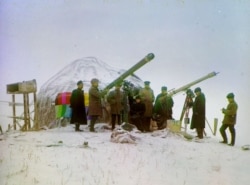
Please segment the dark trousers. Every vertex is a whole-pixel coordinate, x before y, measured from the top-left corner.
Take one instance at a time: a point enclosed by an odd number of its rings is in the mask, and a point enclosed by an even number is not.
[[[91,121],[90,119],[90,130],[91,132],[95,131],[94,126],[98,118],[98,116],[97,115],[94,115],[90,116]]]
[[[119,125],[121,124],[121,115],[119,114],[112,114],[111,116],[112,130],[115,128],[116,120],[117,117],[118,126]]]
[[[75,131],[80,131],[80,125],[77,121],[75,124]]]
[[[123,124],[124,122],[127,123],[129,122],[129,116],[127,111],[122,111],[121,114],[121,120]]]
[[[135,117],[137,116],[132,116],[130,120],[131,122],[131,124],[135,125],[139,131],[140,130],[142,133],[144,130],[142,122],[143,120],[141,116]]]
[[[161,115],[157,121],[157,126],[159,131],[160,130],[166,128],[167,124],[167,119],[169,118],[165,115]]]
[[[220,128],[220,132],[224,142],[225,142],[229,141],[227,140],[227,136],[225,131],[228,127],[231,134],[231,145],[234,145],[235,143],[236,132],[234,126],[234,125],[223,124]]]

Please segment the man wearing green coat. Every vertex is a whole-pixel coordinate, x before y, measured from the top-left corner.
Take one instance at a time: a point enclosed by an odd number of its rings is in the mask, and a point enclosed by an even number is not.
[[[235,142],[236,132],[234,127],[236,123],[237,113],[238,106],[234,99],[234,95],[233,93],[229,93],[227,96],[227,97],[229,104],[228,104],[226,109],[224,108],[222,108],[222,113],[224,114],[224,118],[222,122],[222,125],[220,129],[220,132],[223,139],[224,140],[219,142],[222,143],[226,144],[228,143],[227,136],[225,131],[229,126],[229,130],[231,134],[231,143],[227,144],[230,146],[234,146]]]

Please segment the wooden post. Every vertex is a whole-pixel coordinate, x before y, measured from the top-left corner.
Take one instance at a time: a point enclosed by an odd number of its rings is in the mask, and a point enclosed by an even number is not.
[[[24,93],[26,94],[27,106],[26,104],[27,114],[27,125],[28,123],[27,127],[28,125],[28,130],[32,129],[31,128],[30,119],[30,112],[29,107],[30,109],[29,100],[29,94],[28,93]]]
[[[17,123],[16,117],[16,113],[15,100],[15,94],[12,94],[12,101],[13,105],[12,103],[13,117],[13,122],[14,130],[16,130],[16,121]]]
[[[217,131],[218,122],[218,118],[214,118],[214,135],[216,135]]]
[[[35,130],[39,130],[39,126],[37,118],[37,99],[35,91],[33,94],[34,104],[34,126]]]
[[[24,106],[24,126],[23,127],[24,131],[27,131],[27,107],[26,109],[27,105],[26,95],[24,92],[23,96]]]

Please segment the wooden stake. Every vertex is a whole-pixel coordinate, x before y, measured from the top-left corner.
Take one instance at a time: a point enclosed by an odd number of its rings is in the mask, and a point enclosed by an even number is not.
[[[15,94],[12,94],[12,101],[13,105],[12,103],[13,117],[13,122],[14,130],[16,130],[16,121],[17,123],[15,116],[16,118],[16,113],[15,100]]]

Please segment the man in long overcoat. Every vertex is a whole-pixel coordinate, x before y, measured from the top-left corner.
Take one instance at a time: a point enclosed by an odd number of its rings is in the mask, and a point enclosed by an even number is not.
[[[196,95],[195,100],[193,104],[193,113],[192,117],[191,124],[190,128],[193,129],[195,128],[196,129],[198,138],[201,139],[203,138],[203,134],[205,126],[205,122],[206,116],[205,118],[206,110],[206,102],[205,95],[201,92],[201,88],[197,87],[194,91]]]
[[[154,93],[152,89],[150,87],[150,83],[149,81],[145,81],[144,84],[146,86],[139,91],[139,95],[141,99],[142,103],[144,103],[146,108],[144,115],[144,118],[143,123],[145,127],[145,131],[150,131],[150,125],[153,112],[153,103],[155,99]]]
[[[102,116],[102,101],[101,103],[102,94],[99,90],[98,88],[99,84],[99,80],[95,78],[91,80],[91,86],[89,90],[89,101],[88,114],[90,117],[90,130],[91,132],[95,132],[94,126],[98,118],[98,117]]]
[[[83,88],[83,83],[82,81],[78,81],[77,84],[77,89],[74,89],[71,94],[70,101],[70,107],[72,108],[72,112],[71,123],[75,124],[75,131],[81,131],[80,128],[80,124],[87,124],[86,110],[85,107],[84,91],[82,90]]]

